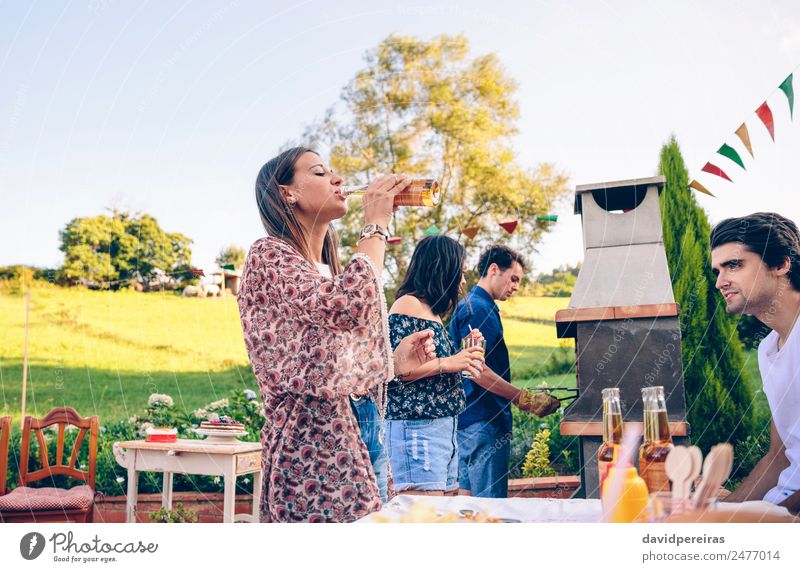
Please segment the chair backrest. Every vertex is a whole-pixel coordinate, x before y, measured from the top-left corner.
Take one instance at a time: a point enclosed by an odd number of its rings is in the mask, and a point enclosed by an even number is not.
[[[0,418],[0,495],[5,494],[7,482],[8,455],[9,449],[9,442],[11,427],[11,416],[5,416]]]
[[[84,481],[93,488],[95,487],[96,466],[99,425],[99,417],[82,418],[73,408],[63,407],[52,410],[42,419],[26,416],[23,427],[19,482],[21,487],[33,482],[56,475],[65,475]],[[55,465],[50,463],[46,442],[42,429],[57,425],[57,436]],[[31,432],[35,434],[39,447],[41,464],[41,468],[32,472],[28,470],[30,454]],[[87,431],[89,435],[89,457],[87,470],[81,470],[76,466],[81,446]],[[68,459],[64,456],[66,425],[76,426],[79,430]]]

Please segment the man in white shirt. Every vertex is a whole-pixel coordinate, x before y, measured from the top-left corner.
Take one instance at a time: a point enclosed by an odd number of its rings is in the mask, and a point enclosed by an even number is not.
[[[748,476],[725,501],[763,500],[786,507],[795,514],[800,510],[800,326],[795,327],[800,311],[800,234],[795,223],[775,213],[756,213],[745,217],[728,219],[715,226],[711,233],[712,270],[717,278],[716,285],[725,299],[728,314],[752,314],[773,331],[759,343],[758,357],[763,386],[772,414],[770,448]]]

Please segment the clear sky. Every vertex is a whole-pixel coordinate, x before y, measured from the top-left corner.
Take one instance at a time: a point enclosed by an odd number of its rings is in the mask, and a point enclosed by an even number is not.
[[[151,212],[166,230],[191,236],[195,266],[210,267],[219,249],[228,244],[248,245],[263,234],[253,198],[253,182],[259,167],[338,99],[342,87],[363,65],[363,54],[392,32],[428,38],[441,33],[465,33],[475,55],[494,51],[519,85],[520,131],[516,144],[519,161],[529,166],[551,160],[570,175],[571,185],[654,175],[661,143],[674,132],[693,175],[710,159],[732,175],[733,185],[706,175],[699,177],[718,197],[699,196],[712,221],[760,210],[776,210],[800,222],[800,119],[790,122],[785,97],[775,88],[800,62],[800,2],[734,1],[525,2],[283,1],[200,2],[85,0],[78,2],[0,2],[0,264],[59,265],[58,232],[72,217],[97,215],[112,206]],[[579,218],[572,215],[571,196],[557,211],[561,217],[533,257],[537,272],[583,258]],[[733,131],[747,119],[757,159],[746,158],[747,172],[714,153],[724,140],[737,147]],[[775,113],[777,143],[773,144],[753,113],[766,97]]]

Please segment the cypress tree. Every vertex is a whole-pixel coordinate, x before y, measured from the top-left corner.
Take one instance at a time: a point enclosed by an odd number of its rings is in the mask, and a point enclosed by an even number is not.
[[[710,227],[706,214],[698,204],[688,184],[688,173],[674,134],[663,146],[660,154],[659,173],[666,177],[666,185],[661,197],[661,207],[665,247],[676,301],[680,306],[683,373],[686,392],[688,420],[691,426],[691,440],[705,452],[718,442],[729,442],[735,445],[746,438],[752,429],[752,395],[744,366],[744,351],[736,330],[736,319],[726,313],[724,301],[716,289],[710,261]]]

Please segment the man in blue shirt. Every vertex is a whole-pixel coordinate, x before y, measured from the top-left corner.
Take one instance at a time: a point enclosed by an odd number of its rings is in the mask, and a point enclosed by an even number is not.
[[[558,400],[546,394],[532,394],[511,385],[509,354],[503,335],[503,328],[496,300],[505,301],[519,289],[526,263],[520,254],[503,245],[495,244],[488,247],[481,255],[478,266],[481,278],[478,283],[458,305],[450,324],[450,336],[458,348],[472,328],[480,330],[486,341],[485,368],[478,379],[462,378],[467,402],[465,411],[458,416],[459,477],[460,493],[481,497],[504,498],[508,492],[508,469],[512,428],[511,402],[522,409],[543,416],[556,410],[559,404]]]

